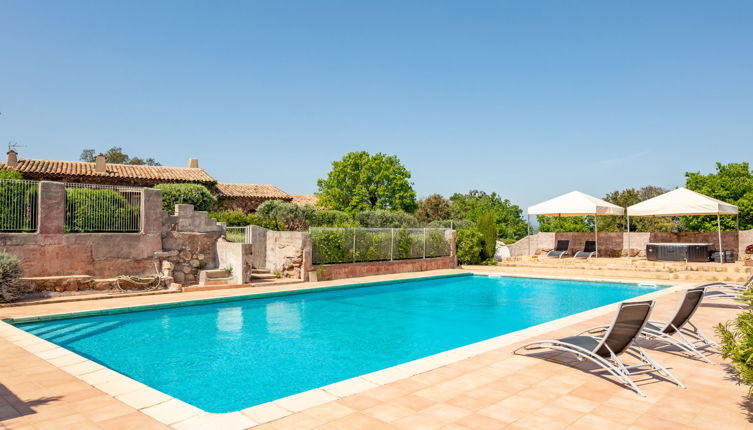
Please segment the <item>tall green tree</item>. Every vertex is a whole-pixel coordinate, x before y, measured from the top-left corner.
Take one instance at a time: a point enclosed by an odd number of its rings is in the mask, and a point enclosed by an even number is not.
[[[593,217],[554,217],[541,215],[537,217],[539,225],[539,231],[544,232],[588,232],[593,231]]]
[[[122,148],[114,146],[104,153],[106,162],[114,164],[146,165],[153,166],[159,166],[162,165],[153,158],[131,157],[123,152]],[[80,161],[91,162],[95,162],[97,153],[94,149],[84,149],[80,156]]]
[[[395,211],[413,212],[417,209],[416,194],[412,187],[411,174],[401,163],[397,157],[379,153],[372,155],[365,151],[347,153],[341,160],[332,162],[332,169],[326,178],[317,180],[319,205],[351,213],[367,210],[381,209]]]
[[[493,192],[490,195],[485,192],[477,190],[472,190],[465,194],[455,193],[450,198],[451,205],[450,214],[453,219],[465,219],[478,223],[481,215],[487,212],[493,212],[495,216],[497,229],[497,237],[508,240],[513,239],[517,240],[523,237],[527,234],[527,224],[522,218],[522,212],[521,208]]]
[[[428,223],[429,222],[448,219],[450,215],[450,202],[439,194],[433,194],[423,199],[418,201],[418,209],[415,215],[419,221]]]
[[[494,257],[496,248],[497,232],[495,214],[491,212],[486,212],[480,215],[478,222],[478,230],[481,234],[482,238],[482,255],[483,259],[490,259]]]
[[[607,194],[604,199],[609,202],[625,208],[666,193],[671,190],[656,186],[645,186],[639,189],[631,188],[614,191]],[[679,218],[675,217],[654,217],[650,218],[642,217],[631,217],[630,222],[630,231],[639,232],[667,232],[678,231],[680,228]],[[604,216],[599,218],[599,231],[610,232],[622,232],[626,231],[627,225],[627,220],[626,216]]]
[[[753,175],[748,162],[726,164],[716,163],[716,172],[705,175],[698,172],[686,172],[686,188],[738,206],[740,229],[745,230],[753,228]],[[682,217],[683,227],[689,231],[714,231],[718,228],[716,216],[693,216],[691,217]],[[723,230],[734,230],[736,226],[735,216],[722,216],[721,221]]]

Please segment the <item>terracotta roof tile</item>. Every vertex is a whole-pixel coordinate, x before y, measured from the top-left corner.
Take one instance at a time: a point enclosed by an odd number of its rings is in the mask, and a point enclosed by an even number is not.
[[[270,199],[291,200],[292,196],[289,195],[275,186],[267,184],[245,184],[223,183],[218,183],[215,188],[217,194],[229,197],[236,197],[257,198]]]
[[[303,195],[291,195],[293,199],[292,202],[301,206],[305,206],[307,204],[314,206],[318,206],[318,200],[319,200],[317,196],[313,194],[305,194]]]
[[[106,173],[98,173],[95,168],[95,163],[91,162],[64,161],[29,159],[21,159],[15,168],[9,169],[29,174],[40,175],[58,175],[80,177],[116,178],[145,180],[199,182],[215,182],[217,181],[201,168],[189,168],[162,166],[129,165],[106,163]],[[0,169],[6,169],[5,163],[0,163]]]

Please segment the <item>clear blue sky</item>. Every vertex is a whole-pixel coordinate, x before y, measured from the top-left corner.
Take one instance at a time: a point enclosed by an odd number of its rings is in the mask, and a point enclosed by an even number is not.
[[[314,1],[52,1],[0,0],[0,143],[18,141],[21,157],[76,160],[83,148],[105,149],[120,145],[130,155],[153,156],[166,165],[184,165],[191,156],[222,182],[274,183],[289,193],[314,193],[316,179],[325,176],[332,161],[355,149],[396,154],[413,173],[417,194],[464,192],[473,188],[498,192],[523,207],[574,189],[600,196],[611,190],[650,184],[672,187],[684,184],[684,171],[712,171],[715,161],[753,161],[753,1],[546,1]]]

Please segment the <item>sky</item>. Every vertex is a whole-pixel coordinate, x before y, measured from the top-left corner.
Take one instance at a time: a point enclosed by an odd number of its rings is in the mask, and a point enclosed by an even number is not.
[[[185,166],[189,157],[199,157],[200,165],[221,182],[271,183],[292,194],[315,193],[317,179],[325,177],[335,159],[356,150],[396,154],[410,171],[418,197],[478,189],[499,194],[524,207],[575,189],[600,197],[613,190],[648,185],[682,187],[686,171],[712,172],[717,162],[753,161],[753,2],[747,1],[418,1],[396,0],[364,1],[52,1],[0,0],[0,142],[17,141],[21,158],[77,160],[83,148],[105,151],[116,145],[132,156],[154,157],[164,165]]]

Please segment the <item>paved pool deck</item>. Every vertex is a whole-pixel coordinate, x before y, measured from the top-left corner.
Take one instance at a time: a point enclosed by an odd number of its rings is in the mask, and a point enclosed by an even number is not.
[[[709,356],[714,366],[670,350],[662,352],[647,344],[651,355],[674,372],[687,386],[686,390],[650,375],[639,378],[639,385],[647,394],[646,399],[615,383],[613,379],[592,374],[589,364],[578,364],[566,355],[520,356],[511,353],[526,338],[550,338],[571,335],[591,326],[610,322],[615,309],[600,308],[537,327],[481,345],[371,377],[357,378],[310,393],[235,413],[210,416],[185,407],[157,392],[135,384],[107,381],[99,377],[108,372],[80,361],[62,352],[4,329],[0,339],[0,429],[58,429],[243,428],[252,426],[256,429],[498,429],[679,429],[734,429],[753,428],[753,408],[746,400],[747,388],[737,385],[719,354]],[[443,270],[439,271],[358,278],[342,281],[133,297],[0,308],[0,318],[18,318],[269,292],[464,272]],[[716,323],[732,319],[739,310],[733,301],[717,301],[702,305],[692,320],[710,336]],[[653,319],[664,319],[673,313],[684,289],[693,284],[684,283],[657,294]]]

